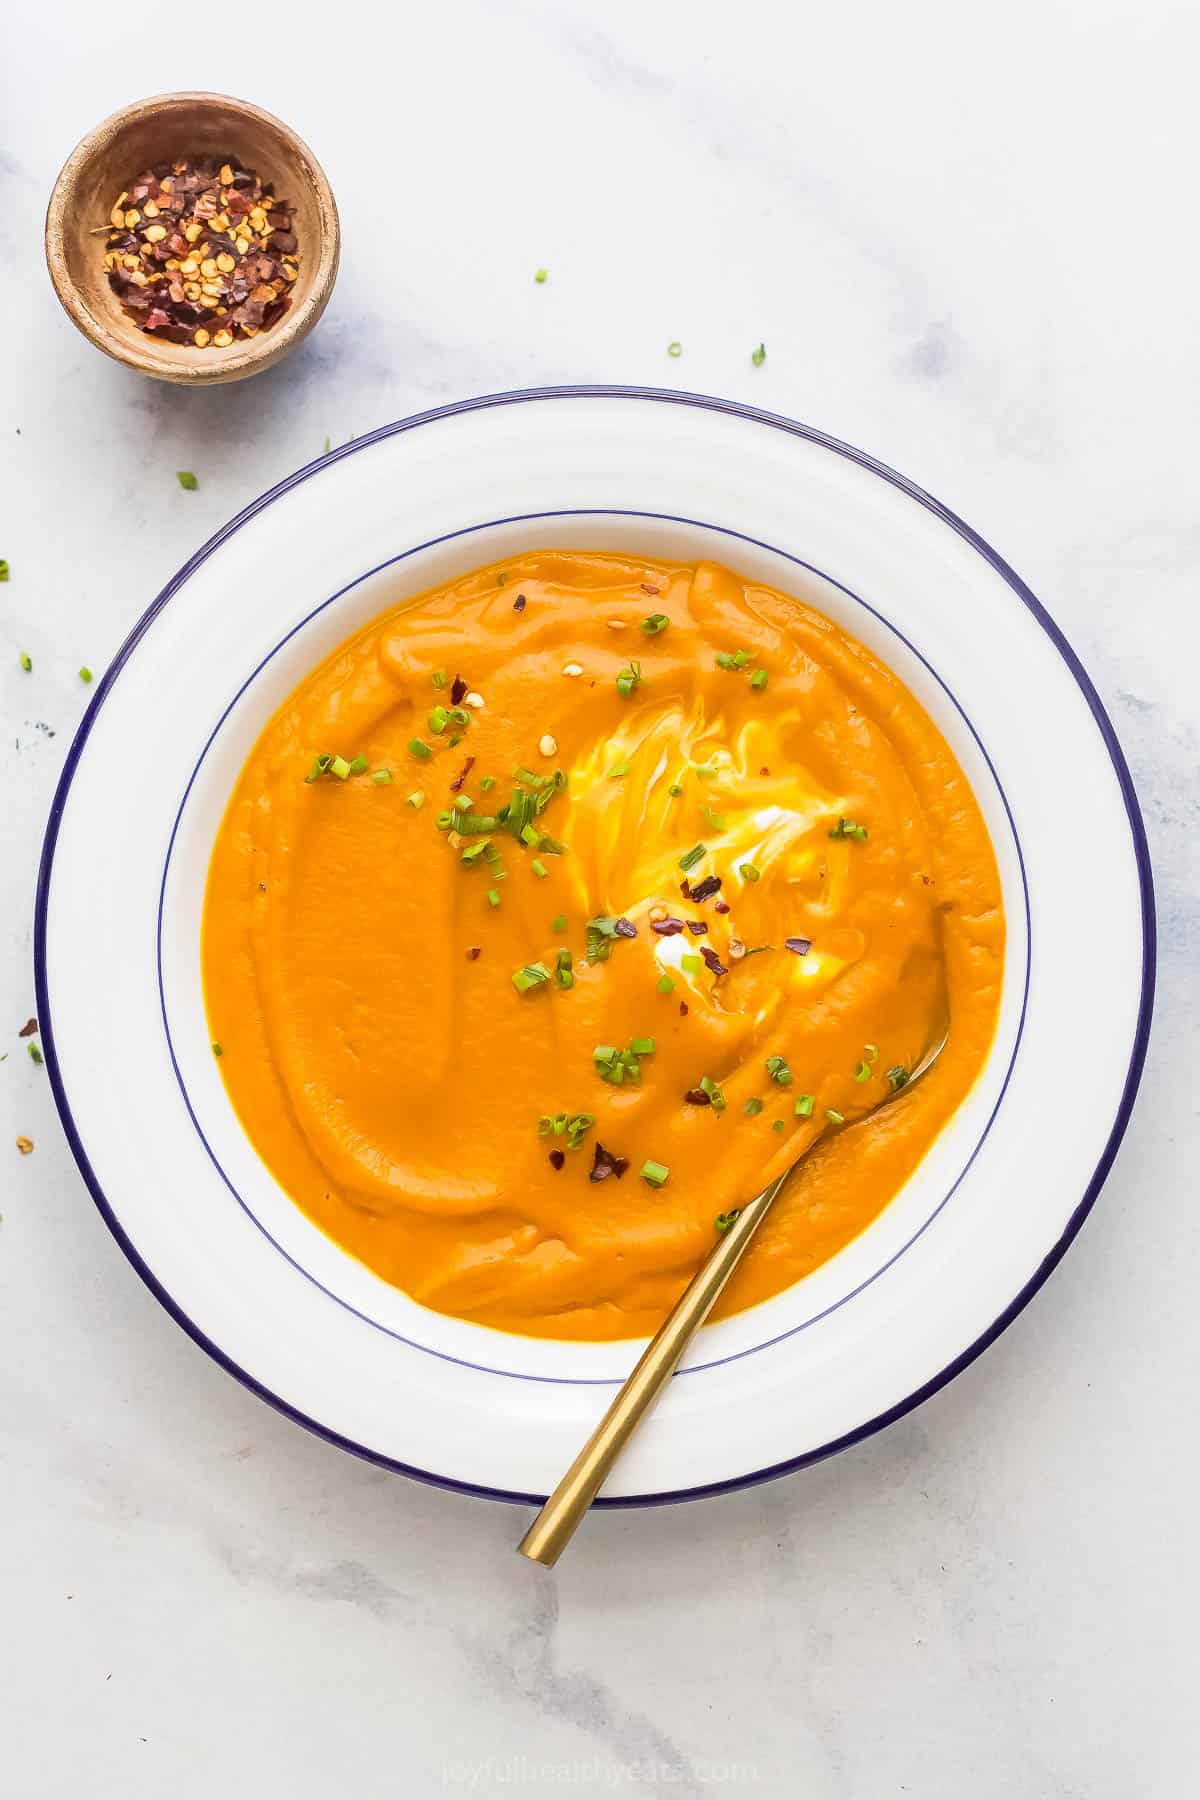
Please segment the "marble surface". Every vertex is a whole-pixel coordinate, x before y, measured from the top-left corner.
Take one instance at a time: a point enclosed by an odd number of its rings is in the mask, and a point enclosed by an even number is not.
[[[0,593],[0,1017],[8,1059],[0,1070],[0,1789],[14,1800],[541,1791],[972,1800],[1173,1800],[1195,1784],[1197,1219],[1200,854],[1196,475],[1192,436],[1200,390],[1200,242],[1194,229],[1196,11],[1182,0],[1013,0],[1001,11],[937,1],[848,0],[842,7],[444,0],[438,7],[313,6],[125,30],[82,0],[47,0],[8,32],[0,196],[0,550],[13,572]],[[1107,1190],[1066,1262],[1004,1338],[950,1388],[887,1433],[802,1476],[692,1508],[596,1516],[554,1576],[513,1556],[519,1513],[422,1488],[355,1462],[273,1415],[195,1349],[132,1274],[88,1199],[18,1027],[32,1010],[31,925],[35,863],[53,785],[86,700],[78,665],[101,669],[161,582],[229,513],[322,446],[433,402],[520,384],[591,379],[684,385],[790,412],[874,451],[942,496],[1006,554],[1073,637],[1122,733],[1146,811],[1160,885],[1161,996],[1142,1099]],[[295,358],[250,385],[189,394],[139,381],[91,351],[55,306],[40,255],[41,217],[57,167],[82,131],[129,98],[185,84],[245,93],[294,122],[325,162],[343,210],[344,268],[327,319]]]

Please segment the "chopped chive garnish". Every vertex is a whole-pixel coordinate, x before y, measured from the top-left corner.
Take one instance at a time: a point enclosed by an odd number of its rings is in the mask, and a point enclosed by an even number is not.
[[[406,804],[415,811],[419,811],[425,804],[426,796],[422,790],[415,790],[407,795]],[[446,818],[446,828],[449,827],[450,820],[449,815],[439,815],[438,823],[440,827],[442,817]]]
[[[764,1102],[760,1099],[756,1097],[751,1097],[745,1102],[743,1111],[746,1116],[756,1116],[762,1113],[764,1109]]]
[[[755,883],[760,879],[761,871],[751,862],[746,862],[738,866],[737,872],[743,880],[749,883]]]
[[[830,839],[848,838],[858,841],[866,841],[868,836],[866,828],[857,823],[853,819],[839,818],[837,827],[827,832]]]
[[[449,680],[448,672],[442,668],[433,672],[431,677],[432,685],[439,690],[445,689],[448,684]]]
[[[790,1085],[794,1078],[792,1073],[785,1059],[778,1055],[772,1055],[766,1059],[765,1066],[767,1072],[773,1081],[780,1085]]]
[[[854,1075],[855,1082],[864,1083],[870,1079],[872,1071],[869,1063],[864,1059],[860,1059],[855,1068]]]
[[[675,984],[669,975],[663,974],[659,978],[656,984],[657,990],[660,994],[666,995],[673,992]]]
[[[719,777],[720,771],[714,760],[710,760],[706,765],[694,766],[694,772],[698,779],[709,780],[714,780]]]
[[[448,831],[455,823],[455,815],[447,810],[438,813],[436,820],[436,825],[439,830]],[[416,808],[419,803],[423,803],[424,799],[423,795],[414,794],[409,796],[409,804]]]
[[[669,788],[668,791],[670,797],[680,797],[683,792],[683,788],[678,783],[672,783]]]
[[[198,487],[198,481],[196,475],[190,471],[177,471],[177,480],[181,488],[188,491],[195,491]]]
[[[768,672],[764,669],[758,669],[752,673],[749,679],[751,688],[758,691],[765,689],[768,683]]]
[[[797,1098],[794,1109],[797,1116],[804,1117],[811,1117],[814,1109],[814,1095],[806,1094]]]
[[[844,1115],[840,1112],[830,1108],[826,1108],[826,1117],[829,1122],[835,1125],[845,1123]]]
[[[461,737],[457,735],[449,737],[448,744],[450,748],[456,748],[461,741]]]
[[[641,1175],[652,1188],[661,1188],[668,1180],[670,1171],[668,1166],[648,1158],[643,1164],[641,1170]]]
[[[21,668],[26,672],[31,672],[33,665],[29,653],[22,651],[19,658]]]
[[[530,787],[540,790],[546,783],[549,778],[534,773],[523,767],[519,767],[513,771],[512,778]]]
[[[686,873],[690,871],[703,857],[706,853],[706,846],[702,843],[698,843],[678,859],[678,867]]]
[[[428,718],[429,729],[435,734],[439,735],[445,731],[448,718],[448,710],[439,704],[430,711]]]
[[[487,890],[486,898],[489,905],[497,908],[500,904],[500,896],[498,891],[494,888]]]
[[[539,879],[546,879],[548,872],[544,864],[538,859],[533,859],[530,866],[535,877]]]
[[[754,658],[745,650],[740,648],[731,653],[724,652],[718,653],[715,658],[716,664],[719,668],[729,671],[739,671],[745,668]]]
[[[893,1092],[897,1091],[908,1083],[910,1076],[910,1072],[904,1065],[897,1065],[887,1071],[887,1079],[889,1086]]]
[[[636,927],[628,919],[599,914],[586,923],[586,950],[588,962],[592,964],[609,961],[613,943],[617,938],[631,938],[637,935]]]
[[[556,935],[565,931],[567,926],[567,920],[566,915],[558,914],[551,922],[551,929]]]
[[[419,738],[414,738],[408,742],[407,748],[410,754],[420,760],[428,760],[432,754],[431,747]]]
[[[555,971],[555,978],[560,988],[567,989],[573,987],[575,978],[571,965],[571,952],[566,949],[561,949],[557,952]]]
[[[726,829],[727,821],[724,816],[718,814],[711,808],[706,806],[702,810],[705,819],[710,828],[718,832]]]
[[[722,1235],[730,1229],[740,1215],[741,1209],[733,1209],[727,1212],[717,1215],[714,1220],[714,1229]]]
[[[751,359],[753,366],[758,367],[762,366],[766,359],[765,343],[761,343],[751,352]]]
[[[622,778],[628,775],[630,771],[630,765],[628,761],[620,761],[611,768],[607,774],[607,779],[614,780]]]
[[[631,1040],[630,1049],[639,1056],[653,1054],[655,1050],[655,1040],[651,1037],[637,1038]]]
[[[691,953],[684,953],[680,959],[680,966],[685,973],[694,974],[700,973],[704,966],[702,958],[698,955]]]
[[[698,1084],[701,1091],[706,1094],[713,1110],[719,1112],[725,1110],[727,1103],[722,1087],[705,1074]]]
[[[332,754],[323,753],[316,757],[309,773],[305,778],[306,785],[312,783],[330,771],[333,759]]]
[[[393,776],[389,769],[384,768],[373,772],[371,778],[373,783],[377,785],[390,785],[393,781]]]
[[[470,722],[470,713],[462,707],[452,706],[447,712],[447,718],[450,723],[464,729]]]
[[[79,677],[85,684],[89,684],[93,679],[93,673],[91,669],[85,665],[78,670]]]
[[[330,772],[341,781],[348,778],[352,771],[352,764],[346,759],[340,756],[334,756],[330,764]]]
[[[568,1149],[573,1150],[579,1148],[587,1131],[591,1129],[595,1121],[594,1115],[583,1113],[579,1113],[568,1118],[566,1126],[567,1142]]]
[[[520,836],[521,840],[529,847],[538,847],[540,840],[540,834],[533,825],[527,824],[521,829]]]
[[[486,840],[471,845],[461,852],[461,862],[469,866],[475,865],[485,854],[488,847]]]
[[[550,972],[540,961],[525,965],[513,972],[512,978],[513,984],[519,994],[523,995],[541,986],[548,984],[550,980]]]
[[[616,684],[618,691],[623,698],[629,698],[641,683],[643,679],[640,664],[631,660],[627,668],[621,671],[616,678]]]
[[[640,629],[645,636],[652,637],[661,634],[668,626],[670,621],[667,615],[663,613],[653,613],[642,620]]]
[[[679,358],[682,353],[682,345],[680,341],[676,340],[668,344],[667,349],[667,354],[673,358]]]
[[[214,1040],[210,1045],[213,1056],[220,1058],[223,1054],[223,1050],[221,1044]]]
[[[482,792],[488,792],[495,784],[495,777],[487,775],[480,779],[480,787]]]
[[[773,1122],[773,1129],[777,1132],[782,1132],[785,1127],[785,1123],[782,1119],[778,1119]]]
[[[469,811],[459,814],[456,820],[456,827],[462,835],[470,836],[496,831],[499,822],[495,815],[485,815]]]
[[[352,775],[358,775],[365,772],[369,766],[368,761],[365,755],[360,753],[351,760],[349,767],[349,773]]]
[[[456,794],[451,802],[451,810],[457,814],[471,813],[473,803],[470,798],[463,794]]]

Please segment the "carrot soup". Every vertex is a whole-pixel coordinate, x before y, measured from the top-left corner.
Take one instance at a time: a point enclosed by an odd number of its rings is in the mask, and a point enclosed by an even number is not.
[[[337,1244],[427,1307],[497,1328],[549,1338],[614,1340],[655,1330],[735,1208],[819,1139],[739,1268],[718,1311],[737,1311],[789,1287],[855,1238],[896,1194],[973,1085],[994,1037],[1004,969],[1005,923],[994,849],[969,783],[940,733],[895,673],[814,608],[719,566],[545,550],[479,570],[384,611],[304,679],[268,724],[241,773],[214,846],[205,899],[202,954],[208,1020],[229,1097],[260,1157],[299,1206]],[[945,1027],[950,1039],[931,1074],[871,1118]]]

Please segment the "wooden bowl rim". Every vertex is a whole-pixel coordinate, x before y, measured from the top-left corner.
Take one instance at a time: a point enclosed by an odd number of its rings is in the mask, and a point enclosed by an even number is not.
[[[78,329],[102,352],[143,374],[184,385],[208,385],[256,373],[282,357],[306,335],[323,313],[336,277],[340,253],[340,227],[335,199],[326,174],[307,143],[280,118],[252,103],[236,97],[208,91],[179,91],[155,95],[129,105],[103,119],[79,141],[60,171],[48,202],[45,226],[45,252],[49,273],[60,303]],[[130,323],[130,340],[92,310],[72,277],[67,256],[65,223],[83,172],[124,126],[146,117],[166,116],[186,108],[204,107],[233,118],[252,120],[276,137],[289,169],[313,191],[320,225],[309,291],[277,326],[235,349],[194,351],[195,362],[161,356],[161,349]]]

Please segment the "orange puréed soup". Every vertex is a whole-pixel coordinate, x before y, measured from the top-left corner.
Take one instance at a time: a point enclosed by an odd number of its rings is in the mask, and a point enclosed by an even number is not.
[[[216,842],[205,896],[202,957],[210,1027],[230,1099],[263,1161],[303,1211],[343,1248],[426,1306],[497,1328],[552,1338],[615,1339],[652,1332],[708,1252],[719,1215],[735,1208],[819,1138],[739,1269],[720,1310],[736,1311],[792,1285],[861,1233],[904,1183],[978,1077],[996,1029],[1006,940],[1000,881],[989,835],[967,780],[939,731],[896,675],[818,610],[712,563],[670,564],[601,553],[542,551],[477,571],[382,612],[304,679],[266,727],[239,778]],[[951,1036],[933,1071],[870,1118],[940,1031],[948,1010]]]

